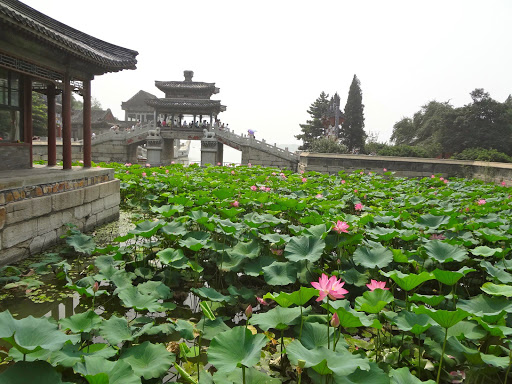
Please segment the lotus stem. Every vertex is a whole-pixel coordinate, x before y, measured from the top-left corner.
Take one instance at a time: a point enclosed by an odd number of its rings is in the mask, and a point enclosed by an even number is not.
[[[436,384],[439,384],[440,377],[441,373],[444,356],[446,346],[447,342],[448,328],[446,328],[445,336],[443,344],[442,352],[439,367],[437,377]]]
[[[242,372],[243,380],[243,384],[246,384],[246,377],[245,372],[246,368],[243,364],[242,367]]]
[[[512,363],[512,350],[510,350],[509,355],[509,365],[506,372],[505,377],[505,379],[504,384],[507,384],[508,380],[508,377],[511,369]]]
[[[302,305],[300,305],[301,317],[300,329],[299,334],[299,342],[301,339],[302,332],[303,326],[303,310]]]
[[[284,362],[283,355],[284,337],[284,330],[285,329],[281,330],[281,344],[280,348],[281,356],[280,360],[281,370],[284,371]]]
[[[330,349],[330,345],[329,328],[330,324],[329,323],[329,314],[330,312],[329,307],[330,309],[329,302],[329,296],[327,296],[327,335],[328,349]]]
[[[421,334],[418,334],[418,379],[422,380],[421,379]]]

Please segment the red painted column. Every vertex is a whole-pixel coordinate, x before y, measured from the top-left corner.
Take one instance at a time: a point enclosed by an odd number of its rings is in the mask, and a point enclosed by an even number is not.
[[[72,162],[71,129],[71,87],[69,74],[65,74],[63,82],[64,88],[62,98],[62,120],[63,130],[62,134],[63,140],[62,139],[63,147],[63,169],[67,170],[72,168]]]
[[[31,168],[33,165],[32,140],[33,134],[32,106],[32,79],[28,76],[24,76],[23,83],[23,99],[24,127],[24,135],[23,142],[30,144],[30,160]]]
[[[47,151],[48,155],[48,166],[56,166],[56,103],[55,105],[56,88],[53,83],[47,86],[48,120],[48,147]]]
[[[91,167],[91,134],[92,136],[91,127],[91,79],[83,80],[83,157],[84,167]]]

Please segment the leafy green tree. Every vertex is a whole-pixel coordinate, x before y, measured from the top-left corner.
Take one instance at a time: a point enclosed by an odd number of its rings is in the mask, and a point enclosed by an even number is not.
[[[322,118],[327,110],[329,101],[329,95],[322,91],[320,95],[310,106],[307,112],[311,116],[311,120],[307,120],[305,124],[300,124],[300,126],[302,133],[295,136],[297,139],[302,140],[303,144],[298,148],[301,150],[312,150],[312,143],[314,140],[324,136],[324,128],[322,122]]]
[[[413,119],[405,117],[393,125],[393,131],[390,140],[397,145],[411,145],[414,143],[416,136],[416,132],[417,130],[414,124]]]
[[[362,103],[362,92],[360,86],[360,82],[356,75],[354,75],[349,91],[344,113],[345,113],[345,119],[342,125],[340,135],[343,144],[347,146],[349,150],[358,149],[363,149],[366,137],[366,134],[364,130],[364,106]]]
[[[326,137],[321,137],[321,138],[313,140],[312,145],[312,152],[325,153],[333,153],[344,154],[349,152],[346,146],[340,143],[336,140]]]
[[[102,108],[101,102],[96,98],[94,97],[92,97],[91,104],[91,109],[94,110],[101,110]]]
[[[46,97],[42,94],[36,92],[32,92],[32,108],[33,130],[33,134],[36,136],[47,136],[47,126],[48,118]]]
[[[83,104],[82,100],[76,98],[74,94],[71,94],[71,106],[72,110],[82,110],[83,108]]]

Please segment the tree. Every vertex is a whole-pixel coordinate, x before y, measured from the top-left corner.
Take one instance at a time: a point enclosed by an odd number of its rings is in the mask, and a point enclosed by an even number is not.
[[[34,136],[47,136],[48,113],[47,112],[47,103],[46,99],[44,95],[36,92],[32,92],[32,108],[33,132]]]
[[[92,96],[91,105],[91,109],[94,110],[102,110],[102,106],[100,101],[97,98],[93,97]]]
[[[366,137],[366,134],[364,130],[364,106],[362,103],[362,92],[360,86],[360,82],[356,75],[354,75],[349,91],[344,113],[345,113],[345,119],[343,122],[341,129],[340,136],[342,143],[346,145],[350,151],[354,149],[363,149]]]
[[[340,143],[336,140],[326,137],[322,137],[318,139],[315,139],[312,143],[312,152],[319,153],[332,153],[345,154],[348,152],[346,146]]]
[[[327,110],[329,101],[329,95],[322,91],[320,95],[310,106],[307,112],[311,116],[311,120],[307,120],[305,124],[300,124],[300,127],[303,133],[295,136],[298,139],[303,141],[303,145],[298,148],[301,150],[312,150],[312,143],[314,140],[324,136],[324,128],[322,122],[322,118]]]
[[[83,110],[83,101],[79,99],[76,99],[74,95],[72,94],[71,102],[72,108],[72,110]],[[92,96],[91,103],[91,109],[94,110],[101,110],[102,108],[101,102],[96,98]]]

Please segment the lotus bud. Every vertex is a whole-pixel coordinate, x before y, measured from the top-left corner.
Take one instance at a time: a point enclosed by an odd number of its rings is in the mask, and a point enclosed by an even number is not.
[[[340,321],[338,316],[335,312],[331,319],[331,321],[330,323],[332,327],[336,328],[340,325]]]
[[[245,314],[247,318],[248,319],[252,317],[253,310],[252,305],[248,305],[245,311]]]
[[[96,281],[93,286],[92,289],[95,294],[99,289],[99,282]]]
[[[306,361],[302,359],[299,359],[298,362],[298,367],[302,369],[305,367]]]

